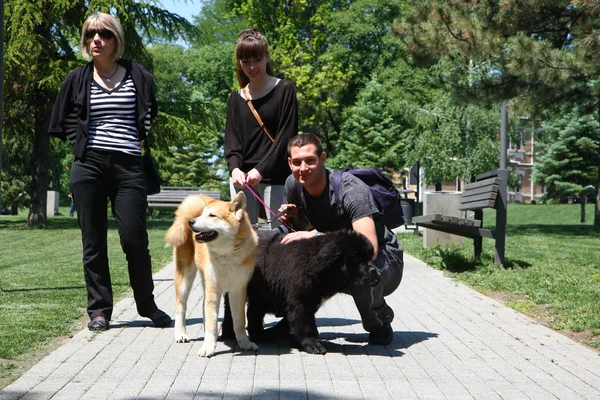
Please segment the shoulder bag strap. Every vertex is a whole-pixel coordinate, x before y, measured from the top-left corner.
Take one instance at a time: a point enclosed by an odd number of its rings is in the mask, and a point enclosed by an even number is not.
[[[258,113],[254,107],[250,98],[247,92],[247,87],[243,87],[245,88],[242,88],[242,93],[245,100],[257,121],[259,125],[263,130],[272,142],[274,142],[274,139],[261,119]]]

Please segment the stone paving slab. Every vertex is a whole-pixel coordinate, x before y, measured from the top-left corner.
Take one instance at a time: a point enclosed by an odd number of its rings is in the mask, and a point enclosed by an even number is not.
[[[231,399],[487,399],[600,399],[600,354],[447,277],[416,259],[406,254],[405,276],[398,290],[386,299],[397,315],[392,325],[395,332],[394,341],[386,347],[366,345],[367,333],[363,331],[358,312],[350,296],[339,295],[327,301],[317,314],[320,337],[328,352],[325,356],[311,355],[289,348],[285,342],[260,346],[258,353],[240,351],[233,342],[218,342],[217,354],[209,360],[198,356],[203,337],[202,292],[198,279],[189,300],[188,327],[191,343],[174,344],[172,328],[158,329],[137,314],[131,297],[116,304],[110,330],[97,334],[83,330],[33,367],[20,378],[0,392],[0,400],[25,399]],[[155,293],[159,307],[174,316],[173,266],[169,265],[155,276]]]

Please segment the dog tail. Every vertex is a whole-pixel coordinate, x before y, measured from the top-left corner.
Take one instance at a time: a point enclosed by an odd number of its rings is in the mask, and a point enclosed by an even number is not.
[[[173,247],[181,247],[189,241],[192,234],[189,224],[189,221],[201,215],[203,210],[207,203],[207,202],[202,195],[191,195],[184,199],[177,209],[175,219],[172,225],[168,230],[166,234],[166,242]]]

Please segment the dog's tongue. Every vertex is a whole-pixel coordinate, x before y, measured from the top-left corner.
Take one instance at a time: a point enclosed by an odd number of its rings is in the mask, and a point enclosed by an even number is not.
[[[215,239],[218,235],[219,234],[215,231],[208,231],[204,232],[200,232],[195,235],[195,238],[197,242],[209,242]]]

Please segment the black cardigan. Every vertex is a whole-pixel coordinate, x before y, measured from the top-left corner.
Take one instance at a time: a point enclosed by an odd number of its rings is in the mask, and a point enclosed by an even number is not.
[[[48,130],[49,134],[63,140],[67,139],[64,127],[65,120],[75,107],[79,106],[76,137],[73,148],[73,155],[78,158],[84,158],[89,135],[89,120],[91,84],[93,73],[93,61],[70,72],[67,77],[56,99]],[[139,140],[145,139],[146,135],[144,123],[149,107],[152,119],[157,115],[157,105],[153,90],[154,78],[143,66],[135,61],[121,59],[117,62],[129,71],[136,89],[137,104],[136,111],[136,123]]]

